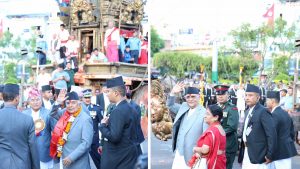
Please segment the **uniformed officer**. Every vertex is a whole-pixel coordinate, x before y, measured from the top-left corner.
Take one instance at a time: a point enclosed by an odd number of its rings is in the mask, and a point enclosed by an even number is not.
[[[236,153],[238,149],[237,131],[239,119],[239,115],[236,106],[229,102],[229,94],[228,92],[229,86],[223,85],[217,85],[213,88],[215,88],[217,97],[217,103],[223,110],[223,120],[221,123],[226,133],[226,160],[227,158],[226,164],[226,168],[228,169],[232,169],[232,168]]]
[[[91,89],[85,89],[87,90],[83,90],[83,96],[82,100],[87,107],[89,111],[89,113],[93,121],[93,126],[94,132],[93,141],[91,146],[90,155],[92,158],[94,162],[97,169],[100,169],[100,163],[101,155],[100,157],[101,149],[101,148],[99,144],[99,130],[98,125],[103,118],[103,109],[99,105],[95,105],[91,103],[92,91]]]

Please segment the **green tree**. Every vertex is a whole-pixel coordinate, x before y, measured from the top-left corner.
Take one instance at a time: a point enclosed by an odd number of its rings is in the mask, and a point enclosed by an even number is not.
[[[0,40],[0,47],[6,48],[4,47],[9,47],[9,46],[11,43],[13,38],[13,34],[11,33],[7,30],[7,32],[6,30],[3,34],[3,36]]]
[[[234,40],[233,43],[234,47],[236,48],[239,53],[241,57],[245,58],[247,57],[251,57],[253,52],[254,48],[258,46],[257,37],[258,34],[256,29],[253,29],[249,23],[245,23],[247,24],[243,24],[238,28],[232,31],[228,34],[232,36]]]
[[[155,31],[154,27],[151,26],[151,57],[153,57],[155,53],[159,52],[160,50],[160,49],[164,48],[164,42],[160,37],[156,30]]]
[[[211,72],[211,62],[212,62],[211,58],[207,57],[205,57],[205,58],[193,53],[183,52],[159,52],[161,53],[156,53],[153,58],[153,65],[159,69],[160,69],[162,74],[168,73],[166,74],[174,75],[180,78],[184,77],[185,72],[194,71],[199,72],[200,70],[200,66],[202,63],[205,67],[205,71],[207,72]]]
[[[268,49],[271,47],[278,46],[280,52],[285,56],[290,57],[294,49],[293,44],[295,38],[295,34],[296,28],[295,24],[289,27],[287,26],[287,22],[280,17],[276,19],[274,23],[274,27],[270,27],[269,25],[263,24],[260,27],[252,28],[250,24],[243,24],[238,28],[230,32],[230,34],[234,39],[234,43],[235,48],[239,51],[239,55],[244,58],[249,57],[253,57],[254,51],[258,49],[258,52],[261,57],[261,62],[259,68],[259,77],[265,69],[264,61],[267,54]],[[270,71],[271,77],[275,77],[278,73],[278,71]],[[273,57],[276,57],[273,53]],[[277,74],[271,74],[275,72]]]
[[[183,52],[161,52],[155,54],[153,58],[153,65],[159,69],[160,69],[162,74],[166,74],[175,75],[176,77],[183,78],[186,72],[195,71],[200,73],[200,66],[202,63],[205,67],[205,72],[208,73],[208,77],[212,77],[210,75],[212,63],[212,57],[203,57],[193,53]],[[239,72],[240,66],[245,66],[244,76],[247,78],[251,77],[255,72],[258,67],[258,65],[253,58],[243,58],[236,56],[219,56],[218,61],[219,64],[218,69],[220,79],[229,81],[234,82],[238,82],[239,78]],[[206,80],[210,81],[210,78]]]
[[[219,62],[218,69],[220,79],[230,80],[234,83],[240,82],[239,81],[240,66],[243,66],[244,68],[243,73],[243,77],[247,79],[251,77],[256,71],[258,67],[258,63],[252,58],[248,57],[244,58],[237,56],[226,56],[220,55],[218,58],[218,64]]]
[[[11,84],[15,84],[19,82],[19,81],[16,76],[15,67],[16,69],[16,64],[11,62],[3,64],[5,65],[4,68],[4,80],[5,78],[4,84],[11,83]]]

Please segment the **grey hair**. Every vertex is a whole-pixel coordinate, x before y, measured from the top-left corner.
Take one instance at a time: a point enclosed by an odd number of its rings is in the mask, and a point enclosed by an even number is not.
[[[125,86],[118,86],[110,88],[115,91],[118,91],[122,97],[125,97],[126,93],[126,89]]]

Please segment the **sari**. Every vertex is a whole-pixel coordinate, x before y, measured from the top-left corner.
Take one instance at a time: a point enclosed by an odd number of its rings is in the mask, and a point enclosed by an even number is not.
[[[218,123],[212,125],[202,134],[197,143],[197,147],[201,147],[205,145],[209,146],[209,150],[208,154],[203,155],[200,157],[208,159],[207,160],[207,169],[226,169],[226,153],[225,155],[226,147],[226,136],[221,135],[220,131],[219,130],[216,126],[216,124],[220,124]],[[198,157],[194,154],[193,156],[189,162],[189,166],[192,167],[195,163]]]

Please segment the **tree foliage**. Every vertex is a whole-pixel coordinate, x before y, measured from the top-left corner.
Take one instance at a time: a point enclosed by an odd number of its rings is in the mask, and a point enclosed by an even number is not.
[[[248,79],[252,77],[252,76],[256,71],[258,67],[258,63],[252,58],[248,57],[245,58],[237,56],[219,56],[218,59],[218,72],[221,80],[222,79],[230,79],[231,81],[236,83],[239,82],[240,71],[240,67],[243,66],[243,77],[244,79]]]
[[[196,54],[185,52],[162,52],[155,54],[153,60],[153,65],[158,68],[160,69],[163,74],[166,73],[173,75],[174,75],[180,78],[184,77],[184,73],[187,72],[191,71],[195,71],[199,72],[200,70],[200,65],[202,64],[204,65],[207,72],[211,72],[211,58],[206,58],[199,56]]]
[[[252,28],[250,24],[243,24],[236,29],[231,31],[229,35],[233,37],[234,41],[233,43],[238,52],[240,56],[244,58],[253,56],[255,49],[261,57],[261,62],[259,68],[260,75],[265,69],[264,61],[266,56],[272,55],[274,58],[273,64],[276,64],[276,58],[283,56],[287,56],[289,58],[294,50],[294,43],[296,27],[295,24],[288,26],[286,21],[280,17],[275,20],[273,28],[269,25],[263,24],[258,27]],[[278,75],[280,71],[276,71],[279,66],[273,66],[274,69],[267,73],[274,77]],[[285,65],[281,64],[280,70],[287,75],[287,64]],[[279,49],[274,53],[278,54],[270,54],[275,51],[267,51],[271,48],[277,48]]]
[[[160,37],[156,30],[151,26],[151,57],[156,53],[160,51],[160,49],[164,48],[164,42]]]
[[[193,53],[183,52],[162,52],[154,55],[153,61],[153,65],[159,69],[160,69],[162,74],[166,73],[180,78],[184,77],[185,72],[195,71],[198,72],[200,71],[200,66],[202,63],[205,67],[205,70],[208,74],[208,81],[210,81],[211,70],[212,66],[212,57],[203,57]],[[229,80],[233,82],[238,82],[239,78],[239,72],[240,66],[245,66],[244,76],[251,77],[255,71],[258,67],[258,64],[251,58],[243,58],[236,56],[219,56],[218,61],[218,70],[220,79],[225,79]]]
[[[0,40],[0,47],[8,47],[11,43],[13,38],[13,34],[8,31],[5,31],[3,34],[2,38]]]
[[[5,63],[4,70],[5,74],[4,75],[4,80],[5,78],[4,84],[9,84],[7,83],[13,84],[17,84],[19,81],[16,76],[16,70],[15,72],[16,66],[16,64],[11,62],[9,63]]]

